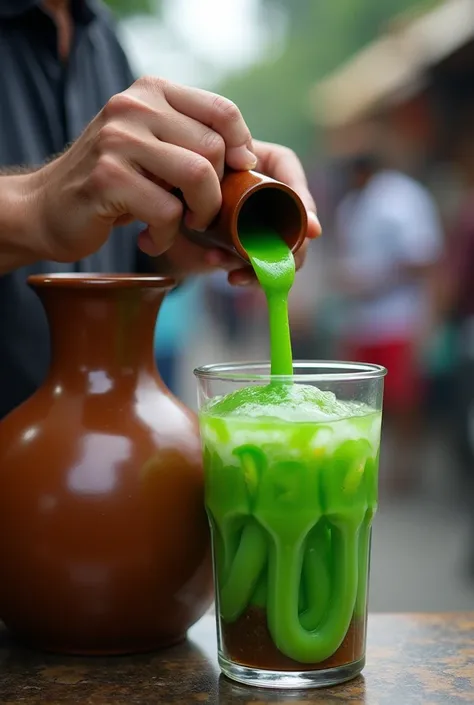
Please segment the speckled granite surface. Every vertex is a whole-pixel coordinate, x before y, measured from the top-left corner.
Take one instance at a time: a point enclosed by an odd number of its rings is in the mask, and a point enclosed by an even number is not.
[[[474,612],[433,615],[371,615],[369,622],[369,642],[366,667],[363,676],[345,685],[323,690],[289,692],[248,688],[234,684],[219,675],[215,655],[214,619],[208,615],[191,630],[189,641],[166,651],[145,656],[89,659],[58,657],[19,649],[11,644],[5,632],[0,632],[0,705],[136,705],[217,703],[235,705],[257,705],[289,703],[293,705],[346,703],[370,705],[455,705],[474,704]]]

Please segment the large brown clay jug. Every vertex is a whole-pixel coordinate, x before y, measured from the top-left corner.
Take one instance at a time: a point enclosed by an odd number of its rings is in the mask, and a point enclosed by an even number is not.
[[[90,654],[127,653],[150,650],[179,641],[211,603],[212,587],[208,528],[203,505],[201,454],[196,419],[164,386],[155,367],[153,348],[154,326],[160,303],[173,281],[158,277],[83,275],[32,276],[29,281],[40,296],[49,319],[52,348],[52,368],[43,386],[0,424],[0,617],[14,634],[31,645],[53,651]]]

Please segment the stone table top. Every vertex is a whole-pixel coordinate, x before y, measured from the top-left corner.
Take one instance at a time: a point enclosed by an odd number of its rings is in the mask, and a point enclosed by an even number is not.
[[[252,688],[233,683],[219,674],[216,658],[216,644],[214,618],[208,615],[190,630],[187,642],[162,652],[134,657],[93,658],[61,657],[22,649],[12,644],[5,631],[0,631],[0,704],[5,705],[177,705],[211,704],[248,705],[316,703],[320,705],[343,703],[371,705],[451,705],[474,704],[474,612],[438,614],[374,614],[369,617],[367,664],[362,676],[340,686],[320,690],[280,691]]]

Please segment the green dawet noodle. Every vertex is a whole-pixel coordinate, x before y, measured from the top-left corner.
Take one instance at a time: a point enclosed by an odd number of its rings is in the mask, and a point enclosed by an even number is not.
[[[252,607],[264,611],[269,633],[278,651],[301,664],[316,664],[332,656],[342,644],[353,619],[365,619],[371,526],[377,506],[377,484],[380,413],[336,401],[335,396],[304,385],[271,383],[265,386],[244,388],[212,401],[200,411],[206,481],[206,505],[212,531],[220,616],[223,624],[233,624]],[[267,298],[269,313],[272,375],[292,375],[292,360],[287,301],[295,273],[294,258],[286,245],[276,234],[265,232],[240,235]]]
[[[294,449],[298,460],[282,461],[280,445],[266,448],[245,444],[230,451],[228,442],[221,448],[216,430],[223,420],[203,415],[202,422],[206,451],[206,502],[215,541],[220,614],[224,623],[234,623],[251,605],[266,610],[268,629],[277,648],[286,656],[302,663],[319,663],[335,653],[344,639],[353,618],[364,618],[366,608],[368,563],[371,524],[376,508],[376,490],[377,482],[376,451],[366,439],[343,441],[330,453],[295,447],[294,427],[304,425],[279,421],[278,430],[287,437],[284,446],[287,451]],[[358,418],[356,428],[376,428],[381,418],[377,413]],[[227,420],[230,438],[242,433],[245,422],[240,420],[234,424]],[[339,435],[351,428],[351,418],[333,423],[334,432]],[[249,422],[248,435],[258,435],[259,421]],[[319,429],[312,422],[311,431],[316,435]]]

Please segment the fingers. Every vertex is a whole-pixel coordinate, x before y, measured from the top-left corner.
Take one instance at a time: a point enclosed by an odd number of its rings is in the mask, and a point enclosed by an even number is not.
[[[229,272],[243,268],[242,267],[242,259],[239,257],[231,254],[221,249],[212,249],[205,252],[204,256],[204,260],[208,267],[222,269]]]
[[[220,249],[213,249],[206,252],[204,256],[204,261],[209,268],[223,270],[229,272],[228,280],[231,285],[236,286],[240,286],[257,285],[257,279],[255,273],[250,265],[242,266],[242,261],[240,258]]]
[[[228,272],[228,280],[230,285],[235,286],[257,286],[258,282],[255,273],[250,265],[243,266],[242,260],[240,258],[220,249],[205,250],[185,239],[182,241],[182,235],[179,235],[174,244],[167,254],[173,261],[176,257],[180,260],[185,248],[187,251],[187,255],[193,263],[193,267],[189,269],[194,273],[203,273],[213,269],[220,269]],[[303,264],[307,248],[305,243],[295,256],[295,260],[296,268],[299,269]]]
[[[259,165],[273,178],[277,180],[282,181],[298,192],[308,211],[316,213],[316,207],[313,199],[308,187],[306,176],[302,165],[296,154],[291,149],[278,145],[256,141],[255,148],[259,161]]]
[[[302,165],[298,157],[292,150],[282,146],[255,140],[254,145],[258,158],[258,168],[275,179],[285,183],[295,190],[302,200],[308,212],[308,230],[307,237],[312,239],[321,235],[321,228],[316,213],[316,206],[313,198],[309,190],[306,176]]]
[[[298,250],[295,254],[295,266],[297,271],[302,267],[305,261],[307,253],[308,245],[308,240],[306,240]]]
[[[150,132],[161,141],[183,147],[204,157],[212,164],[220,179],[223,175],[226,145],[223,137],[211,128],[188,116],[180,113],[172,108],[159,90],[161,83],[159,79],[155,79],[154,92],[150,87],[150,79],[140,79],[125,92],[112,96],[100,114],[101,132],[106,134],[109,129],[121,130],[122,134]]]
[[[103,123],[99,133],[99,153],[112,161],[117,158],[128,165],[128,171],[135,171],[140,180],[135,185],[135,194],[139,184],[143,195],[146,180],[152,190],[148,192],[148,199],[158,198],[157,203],[145,205],[142,200],[135,202],[133,214],[150,225],[148,232],[143,237],[144,247],[148,247],[151,239],[157,244],[159,218],[153,207],[163,202],[165,231],[159,249],[164,251],[177,233],[176,215],[182,215],[182,205],[170,193],[167,200],[162,199],[171,186],[180,189],[189,211],[186,215],[186,224],[190,229],[204,230],[217,214],[221,206],[220,180],[223,174],[225,163],[236,169],[247,169],[256,166],[255,148],[260,169],[274,178],[286,183],[299,193],[308,211],[308,238],[318,237],[321,230],[316,214],[316,206],[310,193],[302,165],[292,150],[276,145],[256,141],[254,148],[249,130],[239,110],[231,101],[207,91],[179,86],[157,78],[145,78],[139,80],[127,91],[112,98],[102,112]],[[231,272],[230,281],[237,283],[253,279],[249,269],[238,265],[233,261],[219,264]],[[147,217],[140,216],[136,210],[148,208],[151,214]],[[297,266],[304,255],[303,248],[297,255]],[[127,208],[116,216],[132,212]],[[174,209],[172,216],[166,214],[168,209]]]
[[[148,234],[153,244],[153,248],[149,247],[147,253],[154,256],[160,254],[168,249],[179,231],[183,212],[183,205],[176,197],[140,174],[129,165],[111,157],[107,156],[100,159],[94,172],[90,185],[101,194],[101,200],[106,204],[104,208],[104,218],[108,219],[115,214],[119,218],[126,214],[130,214],[133,218],[148,223]]]
[[[166,253],[167,272],[173,276],[183,276],[183,271],[189,274],[197,275],[208,273],[214,270],[219,269],[230,271],[237,268],[242,267],[242,260],[238,257],[219,249],[206,250],[197,244],[188,239],[181,231],[175,239],[172,246]]]
[[[257,163],[257,158],[252,150],[252,138],[248,127],[240,111],[233,102],[219,95],[199,89],[180,86],[172,83],[164,83],[164,95],[168,102],[175,110],[188,116],[209,127],[222,136],[226,145],[226,162],[232,169],[243,170],[254,168]]]
[[[251,266],[244,267],[240,266],[238,267],[229,269],[228,282],[233,286],[249,286],[257,284],[257,278]],[[295,254],[295,262],[296,270],[299,270],[303,265],[306,257],[308,242],[307,240]]]
[[[231,286],[246,286],[259,285],[255,274],[253,269],[249,266],[243,268],[239,268],[229,272],[228,281]]]
[[[308,210],[308,221],[307,238],[312,239],[316,239],[322,234],[322,230],[321,225],[317,216],[314,212]]]
[[[215,170],[219,180],[223,178],[225,161],[226,145],[222,136],[211,128],[170,108],[169,112],[161,114],[152,127],[153,134],[161,141],[182,147],[203,157],[209,161]]]
[[[226,151],[225,136],[208,124],[204,124],[199,120],[176,109],[169,103],[164,94],[164,87],[169,85],[165,80],[145,77],[135,82],[129,89],[112,97],[101,112],[101,118],[104,128],[109,124],[120,125],[124,131],[148,130],[161,141],[183,147],[208,159],[215,169],[220,180],[223,175]],[[186,93],[190,89],[175,87]],[[208,95],[204,90],[202,95]]]
[[[128,163],[131,169],[138,167],[158,180],[181,190],[189,210],[186,216],[186,223],[191,229],[204,230],[218,213],[221,206],[222,199],[220,185],[216,171],[208,160],[194,152],[156,139],[145,130],[130,130],[118,123],[111,122],[103,127],[100,132],[99,149],[105,154],[112,154]]]

